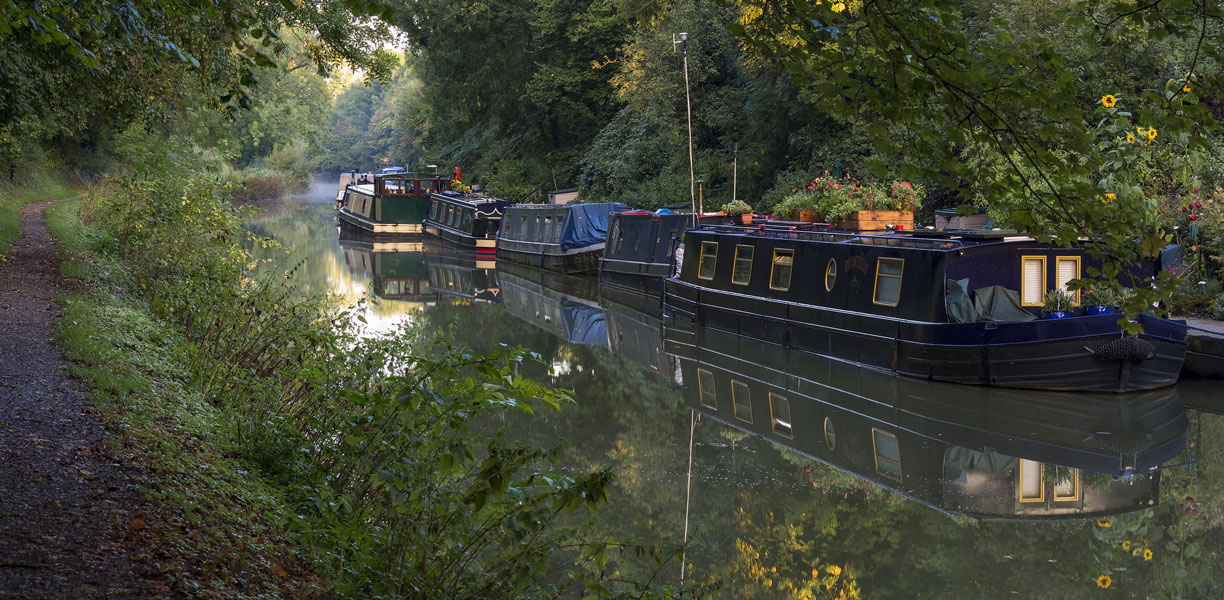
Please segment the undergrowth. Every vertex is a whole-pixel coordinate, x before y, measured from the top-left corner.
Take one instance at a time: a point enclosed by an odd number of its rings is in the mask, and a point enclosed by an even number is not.
[[[679,554],[678,548],[645,546],[596,535],[586,512],[605,502],[613,475],[605,470],[574,476],[552,471],[560,446],[541,448],[513,443],[501,432],[471,433],[467,424],[502,411],[558,410],[571,399],[520,375],[522,363],[540,358],[513,347],[482,355],[410,329],[367,338],[351,318],[324,299],[295,293],[292,265],[262,265],[242,249],[243,232],[224,183],[213,173],[193,168],[190,152],[165,141],[149,141],[156,151],[142,152],[126,173],[95,187],[88,201],[63,204],[52,210],[49,226],[76,257],[69,268],[84,290],[68,299],[59,337],[99,405],[122,434],[117,451],[130,455],[148,470],[147,495],[172,513],[160,531],[185,572],[179,591],[202,597],[328,593],[351,598],[632,597],[669,597],[675,590],[651,583],[650,577]]]

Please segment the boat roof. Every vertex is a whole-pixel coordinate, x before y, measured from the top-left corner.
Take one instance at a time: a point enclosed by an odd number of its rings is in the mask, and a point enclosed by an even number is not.
[[[925,250],[948,252],[962,250],[969,247],[1033,241],[1033,237],[1012,231],[994,230],[927,230],[872,232],[861,232],[831,229],[826,225],[820,224],[783,222],[776,224],[755,224],[750,226],[728,225],[703,225],[690,231],[697,233],[708,233],[758,238],[793,239],[859,245],[903,247]]]
[[[511,203],[505,200],[479,193],[462,193],[448,190],[440,193],[432,193],[430,197],[436,197],[442,200],[473,205],[479,207],[490,205],[507,205]]]
[[[401,172],[396,173],[382,173],[374,174],[374,179],[443,179],[450,180],[452,176],[443,174],[435,173]]]

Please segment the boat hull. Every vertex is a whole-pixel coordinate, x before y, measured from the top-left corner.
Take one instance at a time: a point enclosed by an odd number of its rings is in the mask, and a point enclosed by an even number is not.
[[[496,249],[496,256],[500,260],[547,270],[571,274],[582,274],[595,273],[599,270],[600,259],[604,247],[603,243],[563,251],[559,244],[552,244],[502,239]]]
[[[1116,315],[1016,322],[936,323],[904,320],[850,311],[825,308],[703,288],[673,278],[665,281],[665,318],[671,325],[711,328],[826,357],[897,374],[931,380],[1015,388],[1066,391],[1121,392],[1154,389],[1175,384],[1187,349],[1184,326],[1141,316],[1144,333],[1140,335],[1142,355],[1118,358],[1110,345],[1121,338]]]

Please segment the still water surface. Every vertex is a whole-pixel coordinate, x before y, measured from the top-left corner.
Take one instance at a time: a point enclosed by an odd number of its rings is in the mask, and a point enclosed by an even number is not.
[[[553,374],[541,367],[532,376],[573,391],[577,404],[555,414],[508,415],[504,426],[521,439],[549,445],[560,436],[570,442],[564,469],[584,470],[613,465],[618,475],[611,503],[599,512],[600,525],[616,536],[652,544],[688,542],[685,585],[722,581],[717,597],[803,598],[796,590],[814,588],[817,597],[832,597],[851,580],[864,598],[1067,598],[1106,594],[1140,598],[1224,598],[1224,579],[1213,569],[1224,546],[1224,417],[1217,415],[1223,395],[1203,381],[1126,397],[1038,393],[912,381],[779,350],[745,338],[664,328],[656,299],[600,291],[594,280],[557,276],[452,254],[427,244],[384,249],[339,234],[332,215],[333,183],[324,183],[250,223],[252,229],[292,247],[306,291],[333,293],[351,303],[371,293],[379,302],[361,309],[374,330],[389,330],[406,318],[480,351],[502,343],[523,346],[544,356]],[[672,563],[659,577],[680,584],[680,565]]]

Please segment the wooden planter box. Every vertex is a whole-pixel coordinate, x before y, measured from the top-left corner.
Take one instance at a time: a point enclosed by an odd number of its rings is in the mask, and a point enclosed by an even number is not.
[[[868,231],[879,231],[886,230],[890,224],[900,230],[909,231],[913,230],[914,224],[914,213],[910,211],[875,211],[862,210],[854,212],[848,219],[836,223],[835,227],[841,229]]]

